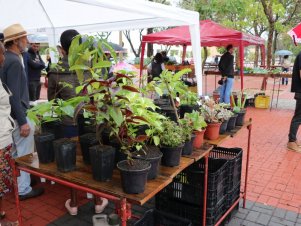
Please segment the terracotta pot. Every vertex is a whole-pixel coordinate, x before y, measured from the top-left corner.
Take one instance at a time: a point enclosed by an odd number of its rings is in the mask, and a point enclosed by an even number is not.
[[[218,139],[219,135],[219,131],[220,129],[221,123],[210,123],[209,125],[208,123],[206,129],[205,134],[205,138],[209,140],[214,140]]]
[[[200,148],[202,146],[204,139],[204,134],[206,130],[205,128],[204,130],[200,131],[194,131],[194,133],[196,136],[193,142],[193,147],[196,148]]]

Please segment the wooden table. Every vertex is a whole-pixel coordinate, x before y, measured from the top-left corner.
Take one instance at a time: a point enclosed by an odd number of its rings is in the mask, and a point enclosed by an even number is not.
[[[128,194],[123,192],[121,185],[120,172],[116,169],[114,170],[112,180],[107,182],[100,182],[96,181],[92,178],[91,167],[83,163],[81,156],[77,156],[76,169],[75,171],[64,173],[57,171],[56,163],[40,164],[38,158],[37,153],[30,154],[19,158],[12,162],[14,181],[15,195],[19,225],[22,226],[22,220],[19,200],[17,182],[17,176],[20,170],[24,171],[37,176],[42,177],[60,184],[82,191],[91,193],[91,194],[109,199],[119,204],[117,210],[121,218],[122,226],[125,226],[127,221],[131,216],[131,204],[143,205],[171,182],[174,177],[189,165],[205,156],[208,157],[213,146],[205,146],[201,149],[194,150],[190,156],[181,157],[180,165],[175,167],[170,167],[160,166],[158,177],[153,180],[149,180],[146,185],[144,193],[138,194]],[[204,191],[204,197],[208,196]]]

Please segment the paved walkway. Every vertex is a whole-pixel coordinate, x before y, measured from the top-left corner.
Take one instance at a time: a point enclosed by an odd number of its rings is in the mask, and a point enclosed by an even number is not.
[[[247,117],[253,118],[252,142],[249,171],[248,190],[248,200],[259,203],[245,210],[240,210],[244,215],[240,214],[235,218],[238,223],[235,225],[252,225],[248,222],[249,216],[255,219],[253,223],[258,221],[259,217],[266,212],[264,206],[270,206],[290,211],[285,214],[274,216],[276,212],[272,213],[269,221],[269,225],[292,225],[292,224],[275,222],[276,220],[283,221],[287,218],[297,216],[297,220],[290,222],[295,222],[294,225],[301,225],[300,220],[301,206],[301,154],[286,150],[287,135],[291,118],[293,114],[294,104],[293,96],[289,91],[290,86],[281,86],[280,99],[280,107],[271,111],[263,109],[248,108]],[[42,184],[46,189],[46,193],[42,196],[38,198],[21,202],[22,210],[25,226],[41,226],[53,221],[66,213],[64,206],[64,202],[69,196],[69,189],[57,184],[53,185],[47,184]],[[245,150],[247,146],[247,129],[231,139],[229,139],[222,145],[226,147],[243,147]],[[16,220],[16,215],[13,195],[7,195],[4,200],[4,205],[8,219]],[[247,88],[254,89],[260,87],[261,79],[255,78],[246,78]],[[80,193],[81,204],[87,203],[84,193]],[[209,87],[213,87],[214,82],[213,76],[208,81]],[[238,80],[235,85],[236,89],[240,86],[240,81]],[[271,89],[272,80],[267,84]],[[45,97],[45,90],[43,90],[42,97]],[[252,211],[259,212],[254,214]],[[244,212],[249,210],[249,213]],[[262,204],[263,206],[257,206]]]

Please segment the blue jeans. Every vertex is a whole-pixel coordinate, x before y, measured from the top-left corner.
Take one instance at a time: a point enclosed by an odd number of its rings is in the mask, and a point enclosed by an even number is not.
[[[292,118],[289,131],[289,142],[293,142],[297,141],[297,137],[296,137],[299,127],[301,124],[301,99],[296,99],[296,106],[293,118]]]
[[[12,131],[13,141],[14,145],[13,143],[12,157],[14,158],[21,157],[28,154],[32,153],[34,150],[34,132],[35,128],[31,121],[27,118],[27,123],[29,124],[30,128],[30,134],[26,137],[24,137],[20,136],[20,128],[17,122],[15,121],[16,126],[13,132]],[[20,176],[17,178],[18,182],[18,187],[19,195],[24,195],[30,192],[31,192],[32,188],[30,185],[31,181],[30,174],[22,171],[20,171]]]
[[[227,78],[224,82],[220,89],[220,103],[223,103],[230,104],[230,98],[231,94],[234,81],[234,78]]]

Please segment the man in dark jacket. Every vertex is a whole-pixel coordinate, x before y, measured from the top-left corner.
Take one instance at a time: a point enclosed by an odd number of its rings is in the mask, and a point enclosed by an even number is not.
[[[222,75],[222,83],[220,91],[220,103],[225,103],[229,104],[230,102],[230,98],[234,81],[234,61],[233,50],[233,46],[231,45],[226,46],[227,52],[223,54],[218,65],[220,71]]]
[[[45,64],[42,59],[39,53],[40,44],[38,43],[31,43],[31,45],[29,49],[28,50],[28,57],[27,61],[28,65],[28,77],[29,95],[30,101],[35,101],[39,99],[40,98],[41,82],[40,84],[41,71],[45,68]]]
[[[10,98],[11,110],[11,115],[15,122],[16,126],[12,134],[14,143],[12,156],[15,158],[24,156],[33,152],[34,150],[34,126],[26,116],[26,112],[29,107],[29,100],[27,80],[22,56],[21,54],[25,49],[27,45],[27,34],[23,27],[19,24],[15,24],[4,29],[4,41],[6,50],[4,65],[0,72],[0,75],[3,85],[11,91],[12,95]],[[21,171],[20,177],[18,177],[18,188],[20,200],[23,200],[41,195],[45,191],[41,188],[32,188],[30,185],[31,181],[30,176],[28,173]]]
[[[287,148],[293,151],[300,152],[301,152],[301,144],[297,141],[297,137],[296,137],[299,127],[301,123],[301,51],[296,58],[294,64],[293,68],[292,79],[291,92],[294,92],[295,94],[294,98],[296,99],[296,105],[294,115],[291,121],[289,133],[288,138],[289,136],[289,141],[287,145]]]

